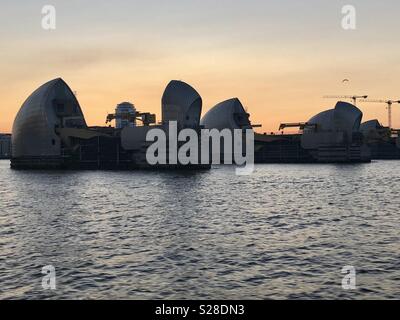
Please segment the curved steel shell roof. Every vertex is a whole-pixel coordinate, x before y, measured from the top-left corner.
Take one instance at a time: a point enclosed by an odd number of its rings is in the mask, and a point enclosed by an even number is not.
[[[362,112],[355,106],[349,103],[343,102],[338,102],[334,109],[327,110],[320,113],[311,118],[308,123],[317,125],[317,131],[339,131],[354,132],[359,131],[362,117]]]
[[[202,99],[196,90],[186,83],[181,81],[173,80],[167,86],[162,97],[162,118],[164,123],[171,121],[176,121],[183,127],[195,127],[199,125],[202,106]]]
[[[310,124],[315,124],[316,127],[305,128],[301,140],[303,147],[309,149],[317,148],[319,145],[323,144],[327,145],[341,143],[345,141],[352,141],[353,132],[359,132],[363,113],[355,106],[349,103],[339,101],[336,105],[334,109],[327,110],[320,113],[311,118],[308,122]]]
[[[201,125],[208,129],[214,129],[222,130],[226,128],[231,129],[251,129],[251,124],[248,118],[248,115],[244,108],[239,99],[233,98],[222,102],[218,104],[212,108],[202,117],[201,121]]]
[[[60,118],[56,116],[55,105],[55,101],[61,100],[70,102],[86,126],[82,112],[76,97],[68,86],[60,77],[44,84],[32,93],[23,104],[17,114],[13,124],[12,133],[12,153],[14,158],[20,157],[39,156],[55,156],[60,155],[60,140],[55,131],[55,127],[60,125]]]
[[[372,130],[376,130],[382,128],[382,126],[377,119],[373,119],[375,120],[370,120],[362,123],[360,127],[360,131],[364,133]]]

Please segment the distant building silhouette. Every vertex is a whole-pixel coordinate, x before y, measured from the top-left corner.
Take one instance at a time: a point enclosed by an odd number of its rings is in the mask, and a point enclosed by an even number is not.
[[[9,134],[0,134],[0,159],[9,159],[11,156],[11,135]]]

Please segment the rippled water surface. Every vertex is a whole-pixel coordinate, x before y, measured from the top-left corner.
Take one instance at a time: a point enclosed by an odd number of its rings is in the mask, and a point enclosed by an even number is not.
[[[78,172],[24,171],[9,170],[9,161],[0,161],[0,299],[24,298],[35,299],[49,298],[74,299],[88,298],[167,299],[193,299],[370,298],[400,298],[400,201],[398,196],[400,183],[400,162],[391,161],[357,165],[259,165],[252,176],[236,176],[233,167],[218,167],[204,172],[140,172],[82,171]],[[346,265],[355,266],[357,273],[357,290],[343,291],[341,268]],[[41,269],[45,264],[56,267],[56,291],[43,290]]]

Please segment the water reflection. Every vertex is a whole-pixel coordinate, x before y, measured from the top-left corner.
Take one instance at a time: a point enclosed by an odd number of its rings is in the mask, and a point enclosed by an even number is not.
[[[392,161],[353,166],[321,165],[259,165],[252,176],[236,176],[234,168],[227,166],[201,172],[118,172],[98,171],[60,172],[11,171],[6,161],[0,161],[0,261],[1,298],[232,298],[397,298],[400,291],[399,257],[400,253],[398,230],[400,218],[397,214],[400,202],[393,185],[400,180],[400,163]],[[340,287],[342,275],[339,270],[345,265],[354,265],[360,272],[357,282],[361,290],[345,293]],[[56,292],[41,290],[41,267],[50,263],[56,267],[58,283]]]

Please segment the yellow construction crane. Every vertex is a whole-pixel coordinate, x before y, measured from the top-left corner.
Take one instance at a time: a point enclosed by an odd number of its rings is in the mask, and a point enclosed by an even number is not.
[[[345,95],[341,96],[327,95],[328,96],[324,96],[324,98],[333,99],[351,99],[354,105],[356,105],[357,101],[357,99],[367,99],[368,97],[368,95],[355,95],[351,96]]]
[[[400,105],[400,100],[378,100],[362,99],[364,100],[360,100],[360,102],[377,103],[383,103],[387,105],[388,115],[388,124],[390,130],[392,127],[392,105],[396,103],[399,103]]]

